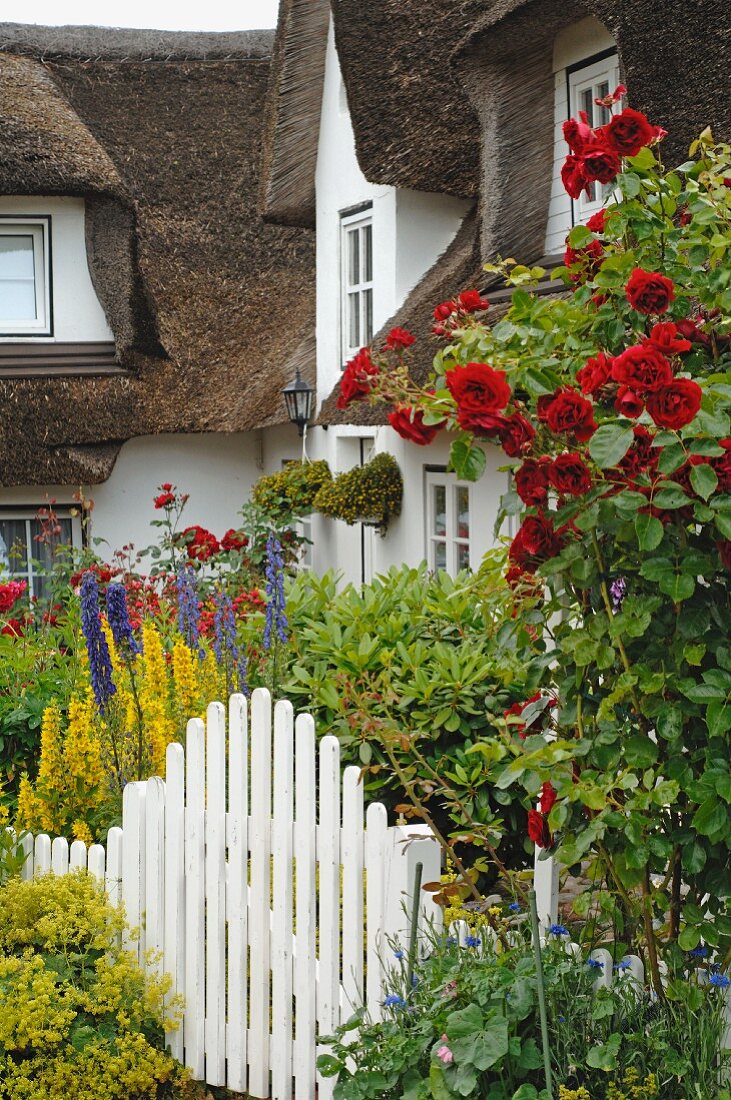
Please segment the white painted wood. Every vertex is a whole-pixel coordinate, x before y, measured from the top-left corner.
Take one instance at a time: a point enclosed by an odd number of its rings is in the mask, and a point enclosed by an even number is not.
[[[366,1002],[370,1019],[375,1022],[381,1018],[382,987],[383,976],[389,949],[382,936],[385,919],[384,892],[384,870],[388,841],[388,823],[386,808],[381,803],[372,803],[367,809],[365,849],[366,885]]]
[[[644,987],[645,972],[644,966],[641,959],[636,955],[631,954],[624,957],[615,969],[615,980],[618,982],[633,982],[639,990]]]
[[[293,749],[294,724],[292,704],[285,700],[276,702],[274,713],[274,770],[272,840],[273,864],[273,911],[271,957],[272,983],[272,1024],[273,1040],[271,1049],[272,1089],[273,1100],[290,1100],[292,1093],[292,1008],[293,986],[292,958],[293,894]]]
[[[185,879],[184,856],[185,789],[185,755],[181,745],[174,742],[168,745],[166,751],[164,866],[164,953],[163,962],[164,972],[171,978],[171,988],[165,999],[167,1007],[175,997],[185,994]],[[166,1032],[166,1041],[170,1046],[173,1057],[182,1062],[184,1057],[184,1028],[182,1018],[177,1028]]]
[[[185,1012],[184,1016],[185,1064],[195,1079],[203,1080],[205,1076],[205,803],[205,732],[202,720],[194,718],[187,723],[186,739],[185,868]]]
[[[80,840],[76,840],[71,843],[69,854],[69,869],[72,871],[85,870],[87,865],[87,851],[86,844]]]
[[[145,893],[145,922],[146,952],[150,954],[146,969],[158,975],[162,974],[164,939],[164,902],[165,898],[164,877],[165,802],[166,792],[164,780],[156,776],[146,780],[145,805],[146,822],[144,844]]]
[[[314,721],[309,714],[300,714],[296,720],[295,759],[295,815],[294,850],[296,865],[296,954],[294,966],[295,1029],[294,1064],[295,1094],[298,1100],[315,1100],[316,968],[316,823],[315,732]]]
[[[596,970],[596,978],[593,985],[594,989],[605,988],[610,988],[613,981],[613,963],[611,954],[606,948],[597,948],[591,951],[589,958],[597,962],[601,965],[601,970]]]
[[[268,690],[260,688],[253,691],[251,706],[251,793],[250,847],[251,855],[249,915],[250,967],[249,997],[250,1013],[249,1040],[249,1092],[252,1097],[269,1098],[270,937],[271,767],[272,754],[271,699]]]
[[[34,865],[34,860],[33,856],[34,850],[34,836],[29,832],[25,832],[21,835],[20,844],[20,848],[24,855],[24,862],[21,871],[21,879],[25,881],[29,881],[33,879]]]
[[[144,960],[145,946],[144,914],[145,906],[145,871],[144,867],[145,849],[144,843],[145,831],[145,806],[146,786],[145,782],[129,782],[123,791],[123,827],[124,841],[122,847],[122,879],[121,890],[127,925],[123,940],[126,948],[132,952],[141,964]]]
[[[206,1002],[205,1046],[206,1050],[206,1083],[219,1086],[226,1084],[225,1049],[226,970],[225,883],[226,872],[225,831],[226,797],[226,727],[224,706],[219,702],[212,702],[207,709],[205,842],[205,872],[206,926],[205,930]]]
[[[559,863],[553,858],[539,859],[543,850],[536,845],[534,860],[534,888],[536,892],[536,901],[539,920],[541,927],[545,929],[556,923],[558,918],[559,872]]]
[[[242,694],[231,695],[229,706],[228,835],[228,875],[226,901],[228,928],[228,1016],[226,1041],[228,1088],[242,1094],[246,1090],[247,1022],[247,1002],[248,844],[248,763],[247,700]]]
[[[96,879],[99,884],[105,884],[105,871],[106,855],[104,847],[100,844],[92,844],[88,850],[87,857],[88,873]]]
[[[107,839],[107,851],[105,875],[105,887],[108,898],[113,905],[118,906],[122,903],[122,899],[123,829],[118,826],[114,826],[109,829]]]
[[[399,943],[405,950],[409,940],[411,905],[416,864],[422,863],[422,883],[438,881],[441,873],[441,849],[427,826],[423,825],[394,826],[389,831],[390,851],[385,870],[386,878],[385,890],[386,895],[384,935]],[[420,890],[419,911],[419,938],[423,938],[428,924],[438,931],[442,928],[442,910],[433,902],[433,894]]]
[[[63,837],[55,837],[52,843],[51,869],[54,874],[59,875],[67,875],[69,868],[69,848],[68,841]]]
[[[317,1015],[319,1034],[331,1035],[340,1022],[340,766],[339,743],[336,737],[327,734],[320,742],[319,755],[319,819],[317,849],[319,880],[319,964],[317,990]],[[323,1078],[318,1074],[318,1100],[330,1100],[335,1086],[330,1078]]]
[[[344,1008],[345,1018],[350,1017],[364,1002],[363,975],[364,881],[364,804],[363,785],[360,779],[361,769],[354,765],[345,769],[343,780],[342,876],[343,880],[342,931],[342,981],[345,1003]]]

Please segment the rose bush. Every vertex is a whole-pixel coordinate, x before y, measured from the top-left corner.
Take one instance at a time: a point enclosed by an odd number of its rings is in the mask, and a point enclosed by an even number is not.
[[[705,132],[691,149],[691,159],[672,172],[662,167],[657,146],[664,133],[628,107],[596,131],[581,116],[564,129],[570,148],[562,177],[573,198],[594,181],[614,186],[602,215],[568,233],[565,266],[554,272],[567,294],[535,296],[530,289],[546,272],[502,261],[487,267],[515,287],[509,311],[492,325],[483,298],[473,312],[447,302],[436,311],[435,331],[443,340],[426,390],[409,379],[406,358],[377,357],[369,399],[399,402],[421,412],[421,422],[454,430],[450,466],[462,478],[477,479],[486,467],[482,440],[497,443],[513,460],[515,488],[503,498],[497,528],[509,514],[520,518],[508,555],[517,613],[541,633],[547,657],[541,673],[539,698],[521,712],[524,737],[509,729],[509,759],[492,766],[489,774],[499,790],[521,787],[532,803],[549,779],[557,797],[541,821],[543,841],[568,865],[580,865],[613,888],[615,929],[646,953],[655,986],[660,991],[659,956],[674,965],[699,944],[711,944],[727,959],[731,944],[729,849],[731,845],[731,778],[728,749],[731,726],[731,483],[729,479],[731,371],[731,149]],[[534,732],[551,696],[559,701]]]

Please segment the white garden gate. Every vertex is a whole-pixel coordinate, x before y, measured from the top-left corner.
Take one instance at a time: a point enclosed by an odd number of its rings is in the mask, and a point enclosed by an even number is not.
[[[122,828],[111,828],[106,847],[56,839],[26,836],[26,876],[84,866],[104,881],[111,900],[124,902],[128,923],[140,929],[139,940],[128,941],[144,966],[167,972],[186,1003],[182,1027],[168,1035],[173,1054],[190,1067],[194,1078],[262,1098],[309,1100],[332,1097],[333,1083],[316,1075],[317,1042],[365,1003],[372,1017],[379,1018],[388,935],[403,935],[416,862],[423,862],[426,880],[439,878],[440,848],[425,826],[388,827],[385,807],[375,802],[365,811],[360,769],[351,765],[341,774],[338,739],[325,735],[316,747],[314,721],[309,714],[294,715],[289,701],[272,704],[268,691],[256,689],[249,705],[243,694],[230,697],[228,712],[217,701],[208,707],[206,725],[199,718],[188,722],[185,751],[179,743],[167,746],[166,777],[126,786]],[[423,893],[421,909],[438,922],[441,913]]]

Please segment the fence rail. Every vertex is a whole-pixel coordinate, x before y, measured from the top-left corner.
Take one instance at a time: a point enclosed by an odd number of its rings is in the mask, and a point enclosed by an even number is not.
[[[272,704],[268,691],[257,688],[249,704],[243,695],[232,695],[228,708],[211,702],[205,719],[188,722],[185,746],[168,745],[165,780],[157,777],[125,787],[122,828],[110,828],[106,847],[26,835],[24,877],[85,867],[103,883],[112,902],[124,904],[128,925],[141,931],[127,943],[144,967],[167,972],[172,980],[171,997],[181,993],[185,1001],[183,1026],[167,1035],[173,1054],[188,1066],[195,1078],[260,1098],[312,1100],[332,1097],[333,1081],[318,1078],[315,1067],[319,1036],[328,1035],[365,1002],[373,1019],[380,1017],[387,936],[404,934],[403,901],[408,903],[416,861],[422,862],[427,879],[439,878],[440,848],[424,826],[388,827],[385,806],[374,802],[366,811],[359,767],[349,766],[342,774],[338,739],[325,735],[316,747],[314,720],[307,713],[295,717],[289,701]],[[425,914],[438,922],[441,913],[425,893],[420,901]]]

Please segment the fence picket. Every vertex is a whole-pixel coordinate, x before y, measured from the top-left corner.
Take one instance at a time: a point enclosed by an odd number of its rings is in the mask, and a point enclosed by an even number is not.
[[[113,905],[118,906],[122,899],[122,865],[123,831],[119,826],[109,828],[107,840],[107,852],[105,876],[105,887],[108,898]]]
[[[319,1034],[332,1034],[340,1022],[340,804],[340,766],[339,743],[336,737],[327,734],[320,742],[319,765],[319,823],[317,837],[317,857],[319,876],[319,967],[317,987],[317,1015]],[[330,1100],[334,1090],[333,1078],[324,1078],[318,1074],[318,1100]]]
[[[90,846],[87,855],[87,860],[88,872],[101,884],[105,884],[105,871],[106,855],[104,847],[100,844],[94,844]]]
[[[74,840],[70,846],[69,863],[70,870],[75,871],[86,869],[87,863],[87,851],[86,844],[80,840]]]
[[[316,915],[316,809],[315,736],[314,721],[310,715],[302,714],[296,720],[295,769],[295,813],[294,852],[296,864],[296,955],[294,963],[295,1029],[294,1066],[295,1094],[298,1100],[315,1100],[316,968],[315,941]]]
[[[205,855],[205,751],[203,722],[199,719],[192,719],[187,723],[186,744],[186,801],[184,819],[185,831],[185,993],[184,1033],[185,1037],[185,1064],[196,1079],[203,1080],[205,1069],[205,891],[204,865]]]
[[[247,1015],[248,817],[248,765],[247,700],[242,694],[231,696],[229,707],[229,755],[228,868],[228,878],[226,900],[228,927],[228,1017],[226,1043],[228,1086],[233,1091],[242,1093],[246,1090]]]
[[[272,738],[271,699],[268,690],[259,688],[253,691],[251,713],[251,811],[249,921],[250,949],[250,971],[249,1092],[253,1097],[269,1098],[270,933],[271,784]]]
[[[67,875],[69,867],[69,848],[68,841],[63,837],[55,837],[52,843],[51,870],[56,875]]]
[[[388,946],[381,933],[385,926],[384,885],[384,868],[387,858],[388,824],[386,808],[380,803],[372,803],[368,808],[366,818],[365,854],[366,876],[366,939],[367,949],[366,972],[366,1003],[370,1019],[377,1022],[381,1017],[381,1002],[382,972]]]
[[[121,891],[128,928],[124,936],[125,945],[142,965],[145,955],[145,937],[144,920],[145,900],[144,896],[145,878],[144,860],[145,856],[145,804],[146,786],[144,782],[129,782],[123,790],[123,824],[124,842],[122,846],[122,876]],[[135,940],[130,933],[139,929],[139,937]]]
[[[293,816],[293,711],[290,701],[282,700],[276,703],[274,713],[274,796],[272,834],[273,868],[273,912],[271,958],[272,980],[272,1028],[274,1039],[271,1050],[273,1100],[290,1100],[292,1080],[292,984],[293,856],[292,824]]]
[[[149,965],[157,973],[162,974],[164,939],[164,869],[165,804],[166,790],[164,781],[159,777],[152,777],[146,782],[145,801],[146,822],[144,851],[145,885],[145,925],[146,949],[154,954]]]
[[[185,877],[184,854],[185,788],[185,757],[182,745],[172,742],[166,749],[165,812],[164,953],[164,970],[171,978],[171,987],[166,999],[167,1006],[176,996],[185,994]],[[182,1062],[184,1058],[184,1026],[182,1018],[175,1030],[166,1032],[166,1041],[170,1046],[173,1056]]]
[[[25,881],[29,881],[33,879],[34,871],[34,837],[29,831],[22,834],[20,842],[20,849],[24,855],[24,860],[21,872],[21,879]]]
[[[207,709],[205,844],[205,895],[206,899],[205,958],[206,1013],[205,1034],[206,1062],[206,1082],[215,1086],[226,1085],[225,1048],[226,969],[225,964],[226,940],[225,911],[225,875],[226,853],[225,849],[226,777],[225,760],[226,746],[225,712],[221,702],[212,702]]]
[[[364,791],[361,779],[361,769],[354,765],[345,769],[343,781],[342,877],[343,881],[342,928],[342,981],[344,996],[341,1019],[350,1017],[363,1002],[363,945],[364,907],[364,861],[363,857],[364,841]]]

